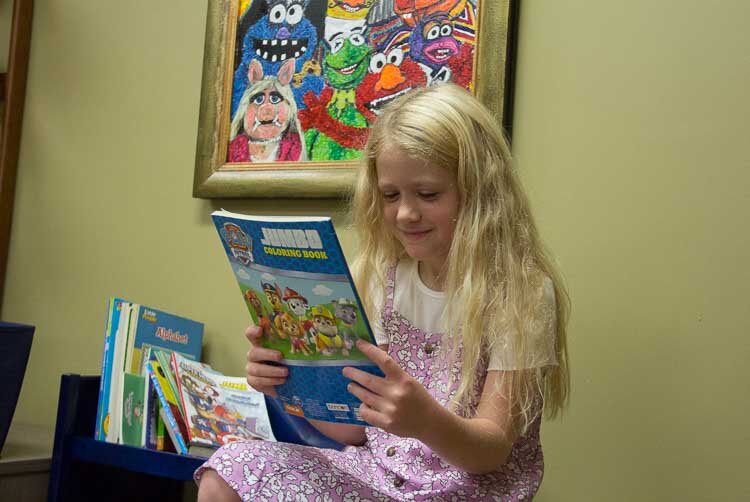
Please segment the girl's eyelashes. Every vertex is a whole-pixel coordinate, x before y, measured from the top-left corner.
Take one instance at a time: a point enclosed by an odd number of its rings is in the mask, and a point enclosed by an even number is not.
[[[418,191],[417,196],[421,199],[427,201],[432,201],[436,200],[439,196],[439,192],[427,191]],[[384,200],[389,202],[394,201],[398,199],[401,193],[394,191],[385,191],[380,193]]]
[[[438,197],[438,193],[436,192],[419,192],[418,194],[422,199],[430,201],[430,200],[434,200]]]

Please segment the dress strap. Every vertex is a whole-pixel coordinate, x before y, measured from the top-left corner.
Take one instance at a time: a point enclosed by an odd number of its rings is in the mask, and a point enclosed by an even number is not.
[[[383,315],[384,319],[390,318],[393,308],[396,274],[397,265],[394,265],[388,269],[386,277],[386,295],[383,310]]]

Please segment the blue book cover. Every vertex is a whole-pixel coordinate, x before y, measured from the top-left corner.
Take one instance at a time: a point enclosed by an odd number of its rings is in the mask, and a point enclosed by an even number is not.
[[[382,377],[381,370],[357,349],[355,341],[359,338],[375,343],[374,338],[331,220],[326,217],[270,217],[242,215],[225,211],[215,211],[212,217],[253,323],[263,327],[263,345],[283,353],[283,363],[290,369],[286,384],[276,387],[286,413],[323,421],[364,425],[359,416],[360,401],[347,391],[348,380],[341,374],[344,366],[353,366]]]
[[[181,353],[186,357],[193,360],[200,360],[201,354],[204,325],[199,322],[163,311],[144,305],[138,305],[137,318],[131,333],[132,337],[128,351],[126,367],[127,372],[138,374],[142,368],[141,350],[144,345],[161,348]]]

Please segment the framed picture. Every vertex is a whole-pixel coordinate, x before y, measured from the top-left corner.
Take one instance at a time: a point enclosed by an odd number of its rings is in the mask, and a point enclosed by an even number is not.
[[[211,0],[208,4],[207,26],[193,196],[207,198],[332,198],[345,196],[351,190],[362,148],[382,106],[412,88],[450,81],[467,88],[485,103],[510,133],[516,0]]]

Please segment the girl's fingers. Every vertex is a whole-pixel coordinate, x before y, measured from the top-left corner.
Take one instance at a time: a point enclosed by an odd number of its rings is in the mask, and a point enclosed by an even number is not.
[[[258,383],[254,383],[254,379],[248,379],[248,385],[255,390],[264,394],[268,395],[272,397],[276,397],[277,393],[274,386],[264,386]]]
[[[264,332],[260,326],[250,326],[246,329],[245,334],[246,337],[252,344],[256,345],[262,336]]]
[[[384,379],[353,367],[345,367],[342,372],[345,377],[356,382],[361,386],[379,395],[383,395],[387,389],[387,385]]]
[[[284,366],[277,366],[253,362],[246,365],[246,374],[253,377],[286,378],[288,374],[288,369]]]
[[[403,373],[403,369],[384,351],[378,347],[359,338],[356,343],[359,350],[382,370],[386,377],[395,377],[399,376]]]
[[[351,381],[347,386],[347,390],[370,408],[376,410],[382,410],[385,404],[382,397]]]
[[[385,415],[363,403],[360,406],[359,411],[359,415],[362,420],[368,423],[373,426],[386,430],[389,423],[385,416]]]
[[[281,385],[286,382],[286,378],[268,377],[262,377],[255,376],[247,378],[249,384],[254,388],[271,388],[276,386]]]
[[[269,361],[276,362],[281,360],[283,356],[279,351],[273,349],[269,349],[260,347],[252,347],[247,353],[246,357],[248,362],[256,362]]]

